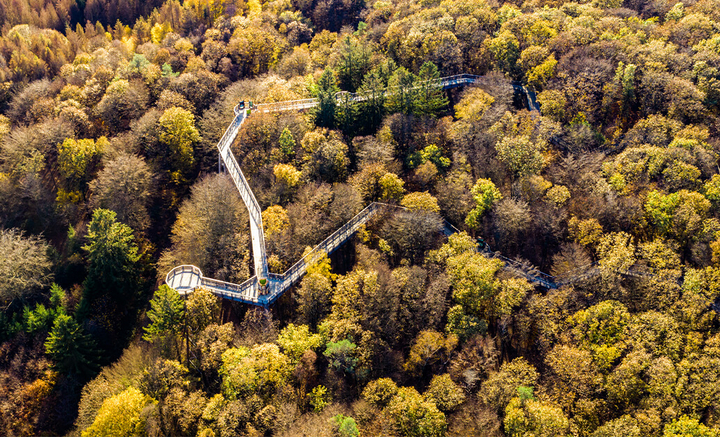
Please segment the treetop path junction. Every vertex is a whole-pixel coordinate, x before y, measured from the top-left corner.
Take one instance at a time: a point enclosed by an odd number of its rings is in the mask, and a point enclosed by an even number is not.
[[[231,146],[238,134],[243,122],[250,116],[242,103],[234,108],[235,117],[217,144],[221,160],[234,182],[249,213],[252,249],[255,275],[241,284],[231,283],[205,277],[197,266],[183,265],[173,268],[166,276],[166,284],[183,295],[189,293],[200,287],[205,287],[214,294],[223,298],[268,308],[287,290],[301,279],[309,266],[319,257],[326,253],[330,254],[349,239],[360,227],[366,223],[382,208],[398,207],[375,202],[371,203],[348,222],[334,232],[281,275],[269,272],[260,207],[231,150]],[[309,109],[319,104],[318,98],[255,105],[251,111],[260,113]],[[483,77],[466,74],[462,74],[436,79],[443,90],[474,84]],[[515,269],[532,282],[547,288],[556,288],[557,286],[552,277],[536,271],[526,272],[519,268]],[[525,106],[534,112],[539,110],[534,94],[518,83],[513,83],[514,90],[525,95]],[[339,92],[336,97],[358,102],[365,100],[361,95]],[[445,229],[447,235],[458,231],[452,225],[446,224]],[[520,263],[501,257],[510,267]],[[500,255],[486,250],[490,255]],[[385,91],[392,94],[392,88]]]

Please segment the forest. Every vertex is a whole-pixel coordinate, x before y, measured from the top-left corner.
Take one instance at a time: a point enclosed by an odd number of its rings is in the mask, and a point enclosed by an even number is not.
[[[10,436],[159,436],[455,437],[468,436],[719,437],[720,431],[720,0],[609,0],[366,0],[0,0],[0,434]],[[316,258],[301,281],[268,309],[221,299],[202,287],[185,296],[165,285],[165,274],[176,265],[194,264],[208,277],[237,284],[253,276],[248,212],[229,174],[218,171],[217,143],[234,117],[237,102],[271,103],[317,97],[319,106],[306,111],[251,112],[231,148],[260,205],[271,273],[281,273],[373,201],[394,205],[371,220],[337,251]],[[442,91],[438,78],[462,73],[482,76],[474,85]],[[539,111],[527,106],[519,83],[538,97]],[[548,273],[546,285],[528,279]]]

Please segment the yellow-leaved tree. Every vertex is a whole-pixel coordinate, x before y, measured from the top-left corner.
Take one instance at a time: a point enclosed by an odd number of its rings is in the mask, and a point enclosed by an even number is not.
[[[479,121],[490,107],[495,101],[493,97],[480,88],[472,88],[466,92],[460,102],[455,107],[457,118],[471,122]]]
[[[122,392],[105,400],[102,405],[92,425],[81,433],[82,437],[101,437],[106,436],[127,437],[143,435],[145,430],[145,420],[141,415],[143,409],[153,400],[134,387],[130,387]]]
[[[200,135],[195,126],[195,119],[193,114],[185,109],[177,107],[171,107],[165,111],[158,121],[160,132],[159,138],[161,143],[169,148],[169,158],[171,169],[171,173],[174,180],[182,180],[182,176],[190,171],[195,161],[193,148],[201,139]]]

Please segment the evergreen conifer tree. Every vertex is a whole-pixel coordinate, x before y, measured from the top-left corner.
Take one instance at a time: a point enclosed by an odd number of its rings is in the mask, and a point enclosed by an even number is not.
[[[179,342],[177,340],[177,336],[181,331],[183,327],[183,319],[185,315],[184,305],[178,293],[166,285],[162,284],[155,293],[154,297],[150,300],[151,308],[147,313],[148,318],[151,320],[151,324],[144,328],[145,332],[143,339],[150,341],[167,340],[174,347],[178,357],[180,356]]]
[[[71,316],[61,313],[56,319],[52,329],[45,344],[46,352],[53,360],[56,370],[64,374],[74,374],[83,377],[91,377],[97,369],[96,358],[97,352],[91,339]]]
[[[417,86],[418,90],[417,102],[415,110],[418,115],[434,115],[447,106],[448,101],[442,88],[442,84],[440,78],[440,74],[436,65],[431,62],[425,62],[419,70]]]
[[[319,127],[325,127],[330,128],[334,127],[337,107],[336,94],[339,90],[334,72],[333,70],[328,68],[324,70],[317,84],[317,96],[319,103],[314,112],[315,124]]]

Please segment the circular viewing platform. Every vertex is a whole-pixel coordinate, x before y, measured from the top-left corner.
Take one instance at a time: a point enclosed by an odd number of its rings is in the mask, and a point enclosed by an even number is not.
[[[170,287],[178,291],[179,293],[184,294],[191,292],[196,288],[201,285],[202,279],[202,272],[198,267],[191,265],[184,265],[173,268],[167,275],[165,283]]]

